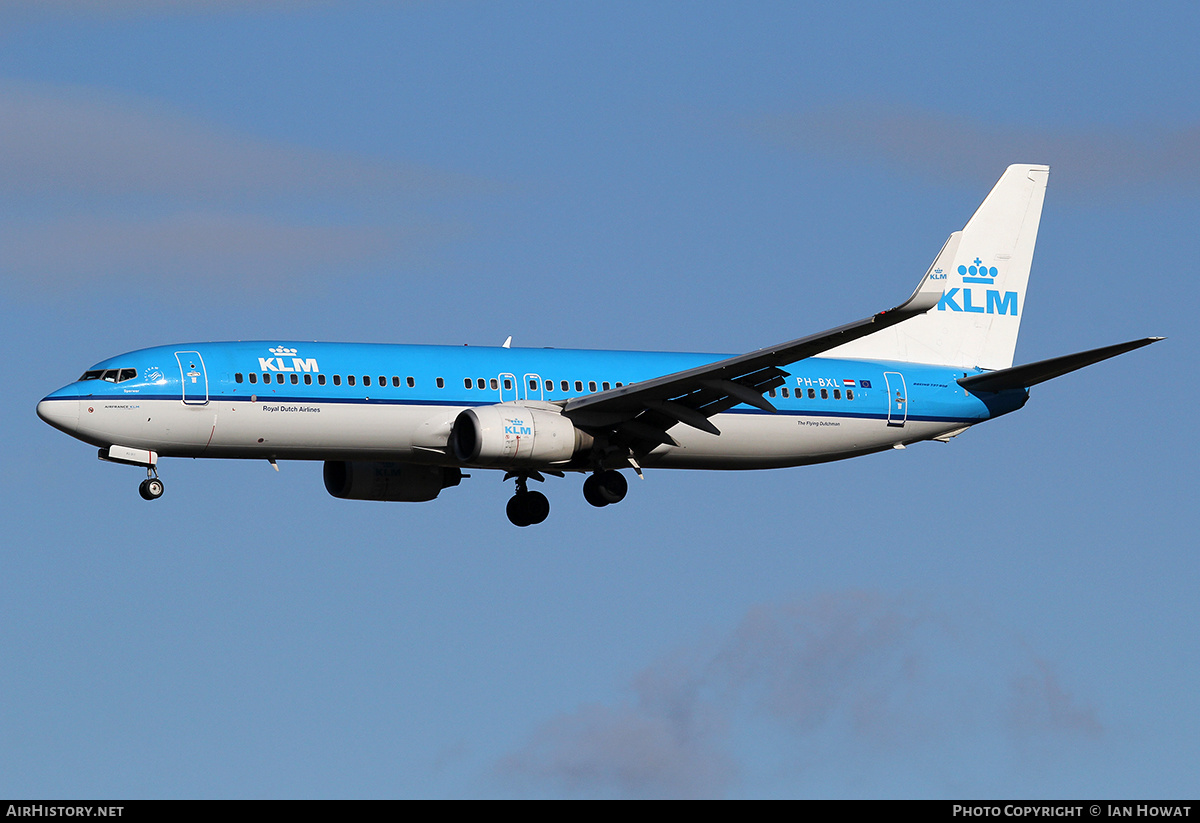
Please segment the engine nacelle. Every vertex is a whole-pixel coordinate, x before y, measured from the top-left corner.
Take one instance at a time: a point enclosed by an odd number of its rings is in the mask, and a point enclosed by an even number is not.
[[[343,499],[372,500],[402,502],[423,502],[435,499],[443,488],[459,485],[463,476],[460,469],[393,462],[326,461],[323,469],[324,485],[332,496]]]
[[[578,452],[592,447],[592,437],[576,428],[570,420],[558,413],[514,404],[499,404],[464,410],[456,418],[450,439],[456,458],[467,464],[512,466],[539,465],[569,461]]]

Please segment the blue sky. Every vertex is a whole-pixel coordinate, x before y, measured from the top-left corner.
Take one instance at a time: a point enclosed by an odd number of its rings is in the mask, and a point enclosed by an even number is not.
[[[1128,4],[341,3],[0,1],[0,299],[5,311],[3,573],[0,577],[0,795],[65,797],[756,796],[1194,797],[1200,741],[1195,410],[1196,225],[1200,225],[1200,62],[1194,4]],[[831,465],[757,473],[650,472],[618,507],[591,509],[573,479],[546,484],[554,511],[543,526],[518,531],[503,518],[510,485],[483,471],[428,505],[341,502],[324,493],[319,464],[165,461],[166,496],[151,506],[137,497],[138,470],[111,465],[35,418],[35,402],[100,359],[143,346],[220,339],[302,339],[538,346],[744,351],[856,319],[904,299],[941,246],[1013,161],[1053,167],[1016,361],[1025,362],[1151,334],[1171,339],[1035,389],[1026,409],[955,439]]]

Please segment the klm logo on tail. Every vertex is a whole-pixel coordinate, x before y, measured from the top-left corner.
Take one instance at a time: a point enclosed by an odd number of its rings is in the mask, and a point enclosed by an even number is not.
[[[993,285],[998,274],[998,270],[995,266],[989,267],[983,265],[981,259],[977,257],[970,266],[962,265],[957,267],[958,274],[962,277],[963,286],[945,290],[937,306],[938,311],[950,310],[957,312],[996,314],[1018,316],[1018,297],[1016,291],[1007,291],[1002,293],[996,289],[972,289],[965,284],[984,285]]]

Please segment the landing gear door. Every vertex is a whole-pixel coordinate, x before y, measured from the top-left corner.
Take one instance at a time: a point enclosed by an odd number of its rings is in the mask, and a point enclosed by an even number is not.
[[[907,417],[907,393],[903,375],[897,372],[885,372],[884,375],[888,390],[888,409],[887,426],[904,427]]]
[[[190,351],[183,351],[174,353],[180,367],[182,380],[182,402],[186,405],[205,405],[209,402],[206,370],[200,352]]]

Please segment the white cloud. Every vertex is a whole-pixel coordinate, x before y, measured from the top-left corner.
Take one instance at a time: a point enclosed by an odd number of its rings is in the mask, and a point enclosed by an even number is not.
[[[0,192],[29,197],[103,197],[143,195],[208,202],[301,196],[367,197],[463,193],[479,185],[465,177],[378,160],[320,151],[241,135],[148,101],[132,99],[94,88],[1,82],[0,97]]]
[[[258,288],[275,284],[302,283],[324,268],[366,266],[401,254],[420,243],[419,233],[384,227],[308,225],[260,216],[184,212],[161,217],[131,218],[90,215],[32,224],[0,224],[0,279],[25,291],[63,294],[78,287],[114,287],[118,292],[134,286],[173,289],[176,283],[190,288],[193,301],[205,301],[213,288]],[[277,296],[295,296],[285,290]]]
[[[499,777],[569,795],[635,797],[721,797],[755,780],[755,791],[764,791],[762,772],[770,773],[771,790],[791,794],[883,793],[895,795],[894,776],[901,773],[912,787],[925,780],[925,791],[964,791],[994,791],[996,775],[1031,739],[1091,743],[1103,733],[1096,711],[1069,695],[1043,661],[1033,659],[1015,643],[970,631],[908,598],[845,591],[787,605],[752,608],[735,629],[702,651],[671,654],[650,666],[633,681],[627,699],[614,706],[590,704],[546,721],[520,749],[499,763]]]
[[[142,13],[168,14],[211,11],[215,12],[242,9],[254,10],[266,8],[284,11],[328,4],[329,0],[0,0],[0,12],[31,12],[86,13],[94,15],[104,15]]]
[[[904,106],[856,104],[761,118],[751,125],[754,131],[767,139],[809,153],[836,157],[848,162],[879,161],[932,178],[989,182],[1009,163],[1026,162],[1050,164],[1054,169],[1054,188],[1072,192],[1128,194],[1127,188],[1194,192],[1200,185],[1200,124],[1176,126],[1141,123],[1122,129],[1098,126],[1088,131],[991,124]]]
[[[501,774],[522,779],[535,778],[574,793],[590,796],[629,798],[703,798],[722,794],[736,774],[732,758],[723,751],[719,737],[707,725],[714,719],[697,715],[693,705],[681,713],[660,713],[640,703],[632,706],[611,707],[595,704],[582,706],[574,713],[555,718],[538,730],[522,750],[506,758],[500,765]]]
[[[250,289],[325,272],[328,276],[383,263],[395,268],[456,230],[429,216],[435,200],[488,190],[484,181],[379,159],[328,152],[246,136],[150,102],[89,88],[0,81],[0,195],[7,217],[0,222],[0,282],[16,295],[127,282],[169,284],[217,283]]]

